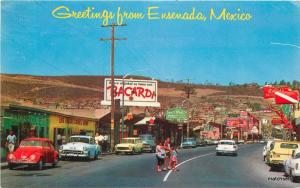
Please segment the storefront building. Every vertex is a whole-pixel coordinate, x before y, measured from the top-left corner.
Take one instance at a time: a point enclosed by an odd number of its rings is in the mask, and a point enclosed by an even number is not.
[[[97,122],[97,119],[75,116],[67,115],[60,113],[55,113],[55,112],[49,115],[49,139],[53,141],[56,146],[64,143],[67,142],[68,138],[73,135],[87,135],[94,136]]]
[[[5,106],[1,106],[1,151],[2,155],[1,158],[5,158],[6,152],[5,143],[6,145],[6,139],[11,129],[17,137],[17,146],[20,141],[26,138],[31,137],[39,137],[46,138],[48,137],[49,123],[49,114],[47,111],[30,107],[21,106],[15,105],[9,105]]]

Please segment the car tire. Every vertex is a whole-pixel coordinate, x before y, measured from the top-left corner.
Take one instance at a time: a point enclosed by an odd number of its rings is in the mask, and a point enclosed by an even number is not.
[[[216,156],[219,156],[220,155],[217,151],[216,154]]]
[[[117,155],[121,154],[120,153],[116,151],[115,154]]]
[[[292,175],[292,170],[290,170],[290,178],[292,182],[297,182],[297,178],[296,177]]]
[[[58,155],[54,160],[53,165],[52,163],[52,167],[56,167],[58,163],[59,158],[58,160]]]
[[[43,170],[44,166],[44,162],[42,157],[37,164],[37,170]]]
[[[137,153],[135,148],[133,148],[131,154],[133,155]]]
[[[8,163],[8,168],[11,170],[13,170],[14,166],[12,163]]]
[[[94,160],[97,160],[99,155],[99,152],[95,151]]]

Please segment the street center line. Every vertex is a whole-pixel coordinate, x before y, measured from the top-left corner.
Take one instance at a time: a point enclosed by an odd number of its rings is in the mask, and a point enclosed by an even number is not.
[[[185,163],[192,160],[203,157],[210,155],[215,154],[215,152],[211,153],[210,153],[202,155],[188,159],[182,162],[177,165],[176,164],[176,168]],[[172,172],[172,170],[169,170],[169,171],[165,176],[163,180],[163,182],[166,182],[169,176]]]

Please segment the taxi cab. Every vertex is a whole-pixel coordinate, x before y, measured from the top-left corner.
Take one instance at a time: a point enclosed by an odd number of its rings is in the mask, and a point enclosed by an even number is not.
[[[286,160],[292,156],[293,151],[299,148],[300,148],[300,142],[290,141],[273,141],[270,146],[270,150],[267,152],[266,159],[267,164],[272,168],[270,169],[274,169],[275,167],[282,166],[285,160]]]

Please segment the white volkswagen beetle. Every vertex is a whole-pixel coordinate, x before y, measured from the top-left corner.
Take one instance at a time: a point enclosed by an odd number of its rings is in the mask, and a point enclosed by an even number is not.
[[[101,153],[101,151],[100,146],[96,144],[94,138],[90,136],[81,135],[77,135],[75,136],[71,136],[69,141],[70,142],[59,147],[59,153],[61,160],[63,160],[67,157],[85,158],[88,159],[98,159],[98,157]]]
[[[300,149],[296,149],[293,153],[291,157],[288,159],[284,161],[284,166],[285,174],[291,177],[291,179],[294,183],[300,176]]]

